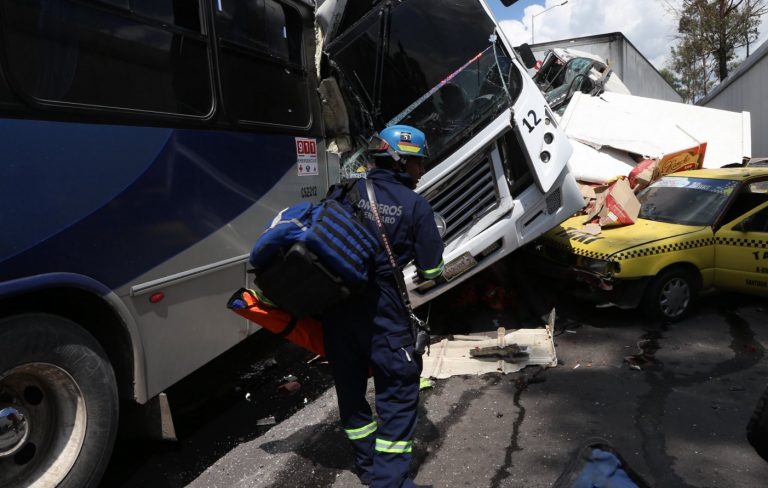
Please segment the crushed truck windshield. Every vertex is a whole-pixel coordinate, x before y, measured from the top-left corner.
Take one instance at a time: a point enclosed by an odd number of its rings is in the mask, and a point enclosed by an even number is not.
[[[441,3],[438,9],[434,3],[426,0],[413,0],[390,8],[386,7],[372,12],[331,44],[328,50],[343,80],[342,86],[355,94],[346,93],[347,99],[358,99],[361,103],[359,119],[366,120],[376,128],[401,123],[415,126],[425,131],[430,144],[431,161],[436,162],[483,127],[485,122],[509,106],[521,89],[518,83],[509,87],[510,57],[502,44],[496,40],[494,25],[478,2]]]

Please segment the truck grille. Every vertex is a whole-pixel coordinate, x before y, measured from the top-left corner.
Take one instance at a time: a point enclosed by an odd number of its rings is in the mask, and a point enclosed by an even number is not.
[[[556,190],[546,197],[547,211],[548,214],[553,214],[559,210],[562,205],[562,201],[561,192],[558,187]]]
[[[486,155],[450,177],[447,182],[424,195],[431,205],[434,211],[440,214],[446,221],[447,229],[443,239],[447,242],[479,219],[498,204],[499,199],[495,186],[495,179],[490,155]]]

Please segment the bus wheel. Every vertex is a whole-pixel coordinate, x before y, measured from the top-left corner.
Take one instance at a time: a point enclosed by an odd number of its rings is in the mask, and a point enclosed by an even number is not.
[[[109,460],[116,435],[118,419],[118,397],[114,373],[106,354],[92,336],[72,321],[52,315],[31,314],[14,316],[0,321],[0,486],[49,487],[96,487]]]

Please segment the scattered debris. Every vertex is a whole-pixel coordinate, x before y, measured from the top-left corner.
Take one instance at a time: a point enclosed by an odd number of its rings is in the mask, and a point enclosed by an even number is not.
[[[656,365],[655,354],[660,348],[657,340],[662,337],[660,329],[646,332],[637,343],[639,350],[638,354],[625,357],[624,360],[629,365],[630,369],[639,370],[648,369]]]
[[[518,371],[530,365],[541,365],[547,367],[554,367],[558,365],[553,338],[553,324],[549,323],[544,329],[520,329],[507,333],[503,327],[498,329],[496,338],[485,336],[466,336],[454,335],[453,340],[445,339],[432,345],[430,355],[424,356],[423,375],[432,378],[443,379],[454,375],[481,374],[492,372],[510,373]],[[515,362],[509,362],[494,355],[483,357],[473,357],[470,351],[496,347],[497,350],[501,350],[514,343],[520,348],[526,348],[529,356]]]
[[[572,368],[574,369],[578,369],[581,365],[582,364],[578,363]]]
[[[514,363],[526,360],[530,357],[530,349],[527,345],[522,347],[517,344],[510,344],[505,346],[498,346],[476,347],[469,351],[470,357],[477,358],[497,358],[505,361]]]
[[[278,396],[286,396],[291,395],[295,393],[301,389],[301,384],[297,381],[289,381],[278,386],[277,391]]]
[[[276,424],[276,420],[274,416],[271,416],[257,420],[256,425],[259,426],[275,425]]]

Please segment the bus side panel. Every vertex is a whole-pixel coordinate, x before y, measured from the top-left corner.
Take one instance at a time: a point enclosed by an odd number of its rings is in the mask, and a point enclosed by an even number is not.
[[[186,375],[248,334],[248,324],[225,308],[226,297],[245,283],[245,263],[219,266],[247,253],[257,237],[277,211],[303,198],[319,199],[328,187],[323,145],[317,144],[316,159],[297,153],[297,137],[239,132],[190,130],[15,120],[1,120],[0,152],[3,156],[0,200],[3,210],[4,237],[0,255],[0,281],[53,272],[70,272],[87,276],[105,284],[125,300],[137,320],[144,345],[150,396]],[[150,293],[131,295],[131,289],[167,291],[166,298],[151,308]],[[141,286],[160,281],[161,287]]]

